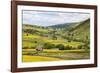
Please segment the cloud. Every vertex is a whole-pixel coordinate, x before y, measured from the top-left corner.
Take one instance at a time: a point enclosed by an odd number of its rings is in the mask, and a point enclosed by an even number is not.
[[[53,12],[39,11],[25,11],[24,9],[23,14],[23,24],[29,24],[43,26],[48,26],[58,24],[69,23],[80,22],[85,20],[89,18],[91,16],[87,13],[76,13],[72,12],[74,13],[70,12]]]

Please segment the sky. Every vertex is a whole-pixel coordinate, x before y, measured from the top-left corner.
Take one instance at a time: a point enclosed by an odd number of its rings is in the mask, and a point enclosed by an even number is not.
[[[86,13],[82,13],[76,12],[78,13],[74,12],[58,12],[44,11],[33,11],[23,10],[22,12],[23,20],[23,24],[28,24],[40,26],[50,26],[58,24],[71,23],[80,22],[85,20],[89,18],[90,18],[90,14]]]

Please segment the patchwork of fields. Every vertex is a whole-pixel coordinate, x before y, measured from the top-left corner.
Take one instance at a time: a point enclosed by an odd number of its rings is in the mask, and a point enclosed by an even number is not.
[[[77,26],[73,27],[75,28],[69,28],[72,30],[67,30],[67,28],[65,26],[61,28],[59,27],[60,28],[56,27],[54,29],[52,25],[52,27],[45,27],[37,26],[33,25],[23,24],[23,28],[22,45],[22,50],[23,48],[22,55],[23,55],[22,60],[24,62],[34,62],[45,61],[49,61],[66,60],[74,60],[85,59],[89,59],[90,57],[90,42],[89,44],[90,37],[89,39],[90,34],[89,30],[90,26],[89,28],[89,23],[90,23],[88,19],[87,21],[85,21],[81,23]],[[35,50],[37,49],[43,49],[41,50]],[[84,30],[85,29],[87,30]]]

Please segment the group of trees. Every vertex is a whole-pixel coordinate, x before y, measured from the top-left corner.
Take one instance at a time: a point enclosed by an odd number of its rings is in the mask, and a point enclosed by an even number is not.
[[[62,44],[55,44],[57,45],[49,43],[44,43],[44,45],[40,48],[47,49],[56,49],[63,50],[67,50],[80,49],[84,49],[85,50],[90,49],[90,45],[86,44],[88,43],[84,44],[81,44],[76,47],[74,46],[66,45],[66,46]],[[28,48],[32,49],[35,49],[37,47],[35,46],[33,47],[23,47],[23,49],[30,49]]]
[[[89,45],[85,44],[81,45],[81,44],[76,47],[68,45],[64,46],[63,44],[59,44],[55,45],[56,44],[45,43],[43,46],[44,49],[54,49],[55,48],[61,50],[66,50],[79,49],[89,49],[90,48]]]
[[[37,33],[39,31],[31,29],[26,29],[24,30],[23,28],[23,32],[33,34],[33,33]]]

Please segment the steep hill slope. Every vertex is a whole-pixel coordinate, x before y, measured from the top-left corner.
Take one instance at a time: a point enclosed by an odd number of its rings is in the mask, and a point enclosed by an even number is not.
[[[69,31],[72,33],[73,33],[76,38],[80,38],[84,40],[85,39],[89,39],[90,33],[90,19],[89,19],[85,21],[80,23],[81,24]]]

